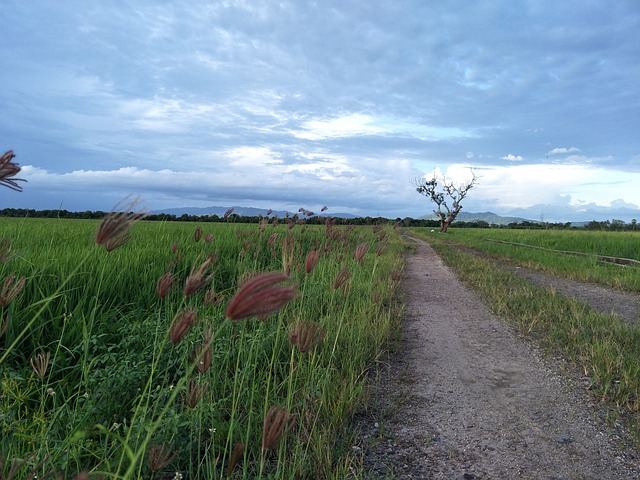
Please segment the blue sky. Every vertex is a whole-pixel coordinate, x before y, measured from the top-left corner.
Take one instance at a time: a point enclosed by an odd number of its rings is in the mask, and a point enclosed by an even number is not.
[[[5,0],[0,4],[3,32],[0,47],[0,150],[14,149],[26,182],[23,193],[0,190],[1,207],[108,211],[127,194],[139,195],[148,209],[239,205],[296,211],[300,207],[393,218],[429,214],[433,207],[414,190],[413,179],[436,171],[462,183],[474,167],[480,183],[464,202],[464,211],[485,211],[551,221],[640,218],[640,3],[635,0],[437,1],[418,0],[356,1],[147,0],[66,2]]]

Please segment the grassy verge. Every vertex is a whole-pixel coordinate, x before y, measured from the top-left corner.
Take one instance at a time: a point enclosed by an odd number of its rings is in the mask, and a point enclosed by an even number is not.
[[[140,222],[133,226],[131,241],[109,252],[93,241],[100,222],[78,220],[0,219],[0,237],[10,243],[0,264],[0,282],[25,278],[24,287],[1,308],[0,363],[0,478],[72,478],[79,474],[94,478],[352,478],[358,461],[348,447],[348,419],[361,404],[365,370],[384,348],[395,321],[393,272],[402,269],[402,242],[391,228],[309,227],[302,225],[236,225]],[[233,317],[226,308],[242,286],[266,272],[288,273],[288,279],[273,288],[293,288],[298,296],[262,319]],[[238,306],[248,308],[252,298],[245,294]],[[257,306],[281,294],[276,289]]]
[[[628,258],[640,261],[640,232],[608,232],[553,230],[481,229],[454,229],[442,240],[470,247],[496,257],[512,260],[523,266],[568,278],[596,283],[611,287],[640,292],[640,267],[614,265],[597,260],[597,255]],[[537,250],[488,241],[487,239],[518,243],[556,250],[576,251],[587,255],[583,257],[568,255],[558,252]],[[425,238],[430,239],[437,235],[426,235],[430,231],[425,229],[413,229],[426,234]]]
[[[618,409],[629,419],[639,441],[640,407],[640,326],[631,326],[616,318],[593,311],[580,302],[561,296],[551,289],[541,289],[509,272],[495,268],[495,263],[489,258],[483,258],[467,253],[458,247],[454,236],[433,235],[424,231],[414,230],[412,234],[427,240],[449,266],[455,270],[461,280],[476,290],[493,312],[515,324],[522,333],[531,336],[547,350],[567,358],[590,378],[590,389],[597,398]]]

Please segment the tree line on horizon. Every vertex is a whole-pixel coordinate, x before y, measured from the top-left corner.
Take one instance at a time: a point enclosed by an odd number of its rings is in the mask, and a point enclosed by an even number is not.
[[[490,223],[484,220],[462,221],[457,220],[452,223],[455,228],[496,228],[519,229],[575,229],[621,231],[629,231],[638,230],[637,220],[633,218],[629,224],[621,220],[614,219],[602,221],[593,220],[576,226],[570,222],[539,222],[525,220],[521,222],[511,222],[507,224],[500,224]],[[308,225],[317,225],[324,224],[329,217],[336,225],[364,225],[395,224],[407,227],[416,227],[435,228],[440,226],[440,220],[408,217],[391,219],[383,217],[363,217],[345,218],[315,215],[310,217],[299,218],[295,217],[296,221]],[[82,211],[78,212],[59,209],[50,209],[40,210],[20,208],[5,208],[0,210],[0,217],[37,218],[82,219],[102,219],[109,213],[104,211]],[[215,214],[207,215],[196,215],[186,214],[178,215],[163,213],[145,215],[144,220],[149,221],[209,222],[218,223],[258,223],[266,217],[258,216],[246,216],[233,213],[226,217]],[[286,222],[287,218],[280,218],[281,222]],[[276,217],[270,217],[271,221]]]

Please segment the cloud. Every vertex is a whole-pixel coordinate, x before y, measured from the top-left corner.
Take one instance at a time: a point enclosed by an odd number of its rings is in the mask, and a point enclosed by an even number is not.
[[[291,132],[295,137],[310,140],[318,140],[366,136],[387,136],[414,137],[421,140],[434,141],[461,138],[476,138],[478,134],[455,127],[441,127],[419,124],[408,120],[389,117],[376,117],[371,115],[359,113],[350,113],[331,118],[307,120],[302,123],[299,129]]]
[[[175,206],[187,206],[236,205],[291,209],[304,206],[313,210],[329,204],[334,211],[342,211],[365,215],[379,214],[394,217],[409,205],[421,203],[409,180],[416,176],[408,160],[388,158],[383,160],[344,157],[317,154],[298,157],[298,162],[283,163],[274,152],[266,148],[247,148],[224,152],[231,160],[224,170],[182,171],[168,168],[159,170],[137,168],[132,166],[109,170],[77,170],[67,173],[53,173],[44,169],[28,165],[22,168],[21,176],[27,180],[24,196],[14,199],[29,202],[31,198],[48,198],[51,205],[64,204],[68,210],[105,210],[127,194],[139,195],[152,210]],[[386,168],[392,168],[398,176],[386,175]]]
[[[524,159],[522,156],[518,155],[509,154],[507,155],[499,158],[509,161],[514,161],[518,162],[523,160]]]
[[[608,208],[616,200],[623,198],[634,204],[640,204],[640,194],[637,190],[637,185],[640,180],[640,173],[616,171],[588,164],[531,164],[526,165],[478,167],[479,186],[474,192],[476,200],[489,202],[501,209],[525,208],[530,205],[539,204],[552,204],[559,199],[568,199],[569,204],[591,203]]]
[[[558,148],[555,148],[546,153],[549,155],[564,154],[569,153],[578,152],[581,150],[578,148],[574,147],[564,148],[566,147],[562,147]]]

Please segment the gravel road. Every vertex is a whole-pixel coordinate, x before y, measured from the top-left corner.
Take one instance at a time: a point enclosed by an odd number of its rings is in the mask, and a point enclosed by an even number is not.
[[[561,362],[545,358],[525,339],[518,336],[510,326],[490,313],[476,294],[465,287],[427,243],[414,239],[417,251],[408,257],[403,284],[406,305],[400,349],[371,377],[372,405],[366,414],[357,419],[358,439],[353,448],[363,455],[364,479],[640,479],[640,455],[627,446],[627,435],[621,426],[604,422],[605,411],[586,393],[584,381],[572,373],[563,372]]]

